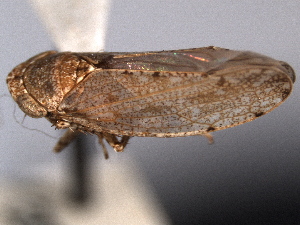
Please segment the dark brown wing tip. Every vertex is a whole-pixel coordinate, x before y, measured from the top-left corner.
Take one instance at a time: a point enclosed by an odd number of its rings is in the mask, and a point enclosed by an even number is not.
[[[296,78],[296,77],[295,73],[293,69],[288,63],[281,61],[280,60],[281,66],[285,68],[287,72],[288,77],[289,76],[293,83],[295,82]]]

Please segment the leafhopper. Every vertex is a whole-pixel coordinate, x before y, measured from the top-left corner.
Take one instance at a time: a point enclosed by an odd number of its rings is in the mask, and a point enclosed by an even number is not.
[[[111,53],[82,53],[47,51],[31,58],[13,69],[7,78],[8,88],[13,98],[26,115],[36,118],[45,117],[58,129],[70,128],[54,148],[59,151],[71,141],[76,131],[91,133],[97,135],[101,144],[105,149],[103,138],[117,151],[123,151],[131,136],[150,137],[179,137],[195,135],[206,135],[212,132],[236,126],[253,120],[273,110],[278,106],[290,95],[295,77],[294,71],[287,63],[275,60],[269,57],[248,51],[236,51],[215,47],[204,47],[191,49],[153,52]]]

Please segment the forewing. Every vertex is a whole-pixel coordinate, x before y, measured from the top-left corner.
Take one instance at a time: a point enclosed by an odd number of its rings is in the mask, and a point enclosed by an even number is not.
[[[83,125],[82,129],[88,131],[106,132],[119,135],[138,136],[172,137],[202,134],[212,131],[228,128],[250,121],[270,111],[279,105],[289,94],[292,88],[292,83],[290,78],[276,67],[248,65],[240,67],[227,68],[209,73],[193,72],[178,72],[127,70],[118,69],[98,70],[90,74],[74,89],[67,94],[58,109],[66,113],[61,118],[77,124]]]

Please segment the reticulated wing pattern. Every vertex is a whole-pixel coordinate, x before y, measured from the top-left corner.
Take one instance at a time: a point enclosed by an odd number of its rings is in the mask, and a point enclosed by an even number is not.
[[[254,119],[278,106],[288,95],[292,88],[291,80],[281,71],[274,67],[252,66],[244,66],[216,71],[211,74],[190,72],[143,71],[137,70],[97,70],[88,75],[76,88],[68,93],[60,105],[59,110],[67,113],[62,117],[68,121],[83,125],[87,131],[103,131],[114,134],[133,136],[144,136],[171,137],[204,134],[210,131],[223,129],[241,124]]]

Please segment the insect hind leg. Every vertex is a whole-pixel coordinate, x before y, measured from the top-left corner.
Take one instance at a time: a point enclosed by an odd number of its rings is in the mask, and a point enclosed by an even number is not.
[[[129,136],[124,136],[126,135],[121,136],[121,139],[119,140],[117,135],[108,133],[100,133],[98,134],[99,140],[99,142],[103,149],[106,160],[108,157],[108,153],[106,148],[103,142],[103,139],[105,139],[110,146],[117,152],[122,152],[128,143],[128,142],[130,138]]]
[[[208,139],[209,143],[209,144],[213,144],[214,142],[213,134],[212,136],[210,133],[206,133],[201,135],[205,137]]]

